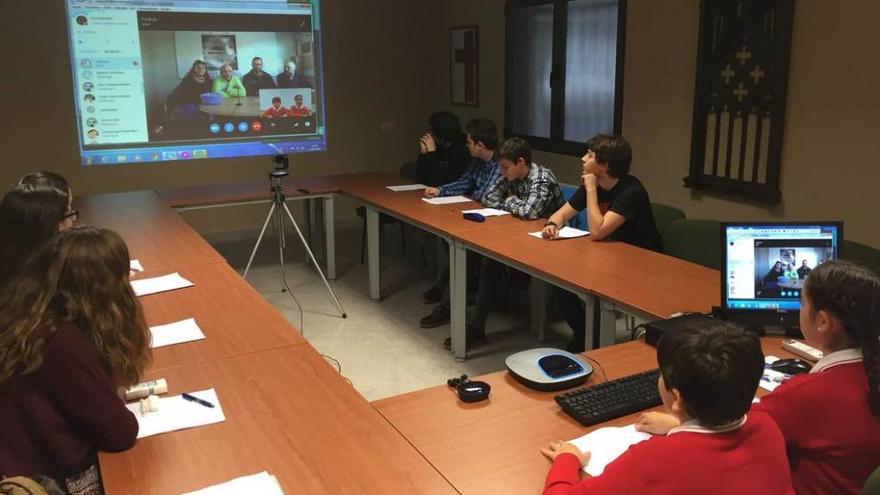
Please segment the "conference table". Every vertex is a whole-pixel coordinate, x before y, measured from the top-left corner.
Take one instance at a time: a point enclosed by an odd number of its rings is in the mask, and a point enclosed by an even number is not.
[[[118,230],[145,269],[136,279],[178,272],[195,286],[140,298],[150,326],[194,317],[207,338],[154,350],[154,361],[145,379],[166,378],[171,394],[215,387],[226,418],[222,423],[143,438],[128,452],[99,454],[106,493],[180,493],[265,470],[277,477],[286,493],[533,493],[539,489],[548,465],[536,450],[545,442],[576,437],[585,431],[556,408],[551,394],[527,390],[503,372],[483,377],[494,387],[489,401],[468,405],[458,402],[449,387],[438,387],[368,403],[283,317],[235,273],[222,257],[175,213],[174,209],[266,200],[266,182],[91,195],[76,199],[82,222]],[[718,272],[619,243],[597,243],[584,239],[546,241],[525,234],[540,229],[541,222],[494,216],[483,223],[464,222],[460,210],[478,206],[474,203],[432,205],[420,200],[420,191],[392,192],[384,187],[402,182],[391,174],[373,173],[293,179],[284,185],[290,197],[305,196],[323,201],[325,235],[332,235],[333,195],[346,194],[367,204],[371,297],[380,298],[378,214],[387,213],[449,241],[453,294],[453,343],[457,357],[464,358],[464,274],[467,250],[489,256],[600,303],[662,318],[676,311],[707,311],[717,298]],[[590,383],[656,367],[651,347],[635,342],[592,350],[586,356],[599,363]],[[325,258],[330,267],[334,257],[329,240]],[[608,423],[621,424],[633,420],[630,416]]]
[[[400,178],[387,172],[336,176],[335,181],[339,192],[363,201],[367,209],[367,246],[371,298],[379,300],[381,296],[379,241],[379,213],[389,215],[440,237],[449,243],[451,332],[453,353],[458,360],[467,359],[465,326],[467,251],[473,251],[523,271],[533,277],[532,300],[532,326],[541,336],[544,322],[545,284],[551,284],[573,292],[585,302],[586,322],[592,322],[598,310],[600,324],[599,341],[594,343],[592,331],[586,332],[586,349],[614,344],[617,311],[622,311],[646,320],[667,318],[676,313],[695,312],[707,313],[720,302],[720,272],[696,264],[619,242],[596,242],[583,238],[548,241],[527,235],[542,229],[544,220],[522,220],[509,215],[488,218],[480,223],[463,220],[461,210],[482,208],[476,201],[450,204],[434,205],[421,200],[422,190],[392,192],[386,186],[404,183]]]
[[[572,440],[599,428],[609,426],[624,426],[634,423],[644,411],[627,415],[590,427],[584,427],[561,410],[554,400],[555,392],[543,392],[530,389],[518,382],[505,370],[471,379],[485,381],[491,386],[490,399],[476,403],[465,403],[458,400],[453,389],[444,385],[408,393],[373,402],[374,406],[440,471],[461,494],[489,495],[540,494],[551,463],[540,453],[540,449],[551,442]],[[655,349],[640,340],[597,349],[583,354],[595,369],[585,385],[591,385],[652,369],[657,368]],[[782,338],[764,337],[761,342],[765,354],[787,359],[795,356],[781,348]],[[767,392],[759,388],[756,395],[761,396]],[[663,410],[662,405],[651,410]]]
[[[215,387],[226,418],[224,422],[139,439],[131,450],[119,453],[98,453],[105,491],[109,494],[179,494],[266,470],[277,477],[285,493],[370,494],[404,493],[425,494],[454,494],[458,491],[303,338],[297,331],[248,284],[152,190],[126,193],[100,194],[77,198],[74,205],[80,212],[80,223],[114,229],[127,243],[132,256],[142,262],[145,272],[134,274],[134,280],[177,272],[195,286],[140,297],[146,320],[152,326],[194,317],[206,339],[153,349],[153,362],[144,379],[166,378],[170,395]]]
[[[575,293],[584,302],[586,322],[600,321],[598,343],[591,332],[586,332],[586,349],[614,344],[617,310],[647,320],[666,318],[678,312],[708,312],[719,303],[719,271],[619,242],[596,243],[584,238],[550,241],[529,237],[527,233],[542,230],[542,220],[527,221],[509,216],[491,217],[481,224],[462,219],[461,210],[482,207],[478,202],[435,205],[421,201],[422,191],[390,191],[387,186],[405,184],[406,180],[385,171],[285,179],[283,183],[287,200],[318,200],[316,224],[324,227],[327,278],[336,278],[334,207],[334,195],[343,194],[361,201],[366,205],[366,222],[370,297],[379,301],[382,296],[379,238],[379,214],[391,216],[437,236],[449,244],[451,333],[453,354],[457,360],[466,360],[466,291],[467,251],[473,251],[523,271],[533,277],[531,327],[540,337],[544,333],[547,283]],[[268,201],[268,182],[252,182],[159,189],[157,193],[169,205],[179,211]],[[311,212],[307,209],[306,219],[311,226]]]

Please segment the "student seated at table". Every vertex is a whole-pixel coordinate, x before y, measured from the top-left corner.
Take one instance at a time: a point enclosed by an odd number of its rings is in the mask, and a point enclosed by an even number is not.
[[[564,202],[556,177],[550,169],[532,162],[530,145],[521,138],[514,137],[506,140],[499,146],[497,157],[501,175],[483,196],[482,202],[484,206],[507,211],[517,218],[531,220],[546,216],[560,207]],[[476,305],[470,323],[467,327],[467,339],[478,340],[485,338],[485,325],[492,302],[499,292],[504,271],[504,264],[484,257],[480,263],[480,270]],[[445,347],[450,348],[451,338],[444,342]]]
[[[73,226],[78,217],[78,212],[70,208],[69,188],[63,191],[57,187],[36,184],[36,179],[26,178],[28,182],[14,187],[5,194],[0,202],[0,294],[11,280],[22,268],[29,255],[60,231],[67,229]]]
[[[304,103],[303,96],[300,94],[296,94],[294,98],[294,105],[291,106],[287,114],[292,117],[308,117],[312,115],[311,111]]]
[[[802,280],[806,278],[806,277],[813,269],[808,266],[808,260],[804,259],[800,268],[797,269],[798,278]]]
[[[221,66],[220,71],[220,76],[213,82],[213,92],[221,94],[224,98],[228,98],[232,97],[237,98],[244,97],[248,94],[240,79],[234,75],[234,70],[230,63],[226,63]]]
[[[193,119],[204,116],[199,109],[201,102],[200,95],[212,92],[213,81],[207,71],[207,66],[205,62],[197,59],[193,63],[190,70],[180,82],[168,98],[167,103],[168,110],[176,116],[186,119]]]
[[[636,429],[656,435],[631,447],[606,467],[601,475],[579,480],[580,467],[589,461],[590,454],[567,442],[555,442],[542,449],[543,454],[554,461],[546,480],[543,495],[584,494],[637,494],[784,495],[793,494],[783,437],[774,421],[766,413],[748,412],[764,368],[764,358],[758,337],[735,326],[711,320],[685,323],[679,331],[666,333],[658,342],[657,355],[661,376],[658,382],[659,393],[669,416],[677,420],[674,427],[669,426],[664,413],[647,412],[636,423]]]
[[[460,178],[470,163],[470,157],[466,143],[466,138],[462,132],[461,124],[457,116],[450,112],[443,111],[432,113],[428,119],[428,125],[430,130],[422,135],[419,142],[420,154],[417,160],[415,179],[419,182],[428,186],[434,187],[454,181]]]
[[[429,198],[441,196],[464,195],[480,202],[486,191],[500,176],[500,171],[494,154],[498,144],[498,133],[496,125],[492,120],[484,118],[476,118],[466,124],[467,145],[472,163],[458,180],[436,187],[425,188],[424,195]],[[447,265],[442,271],[437,283],[421,296],[428,303],[439,303],[430,314],[420,320],[420,327],[425,328],[433,328],[450,322],[450,295],[447,289],[449,278],[449,269]],[[480,257],[468,252],[468,286],[474,286],[478,275]],[[448,252],[448,246],[444,241],[444,246]]]
[[[15,290],[0,293],[0,469],[0,473],[25,476],[46,475],[56,480],[71,493],[101,493],[96,454],[98,450],[119,451],[132,447],[138,432],[138,422],[120,397],[121,391],[138,383],[150,360],[150,335],[139,303],[129,283],[129,253],[122,239],[112,231],[90,227],[77,227],[60,233],[38,250],[13,282]]]
[[[599,134],[586,142],[587,152],[582,158],[582,185],[562,207],[552,214],[545,224],[542,234],[545,239],[557,239],[559,230],[580,211],[586,208],[590,235],[588,239],[598,241],[607,239],[619,241],[655,251],[661,251],[660,236],[655,224],[653,212],[647,191],[638,179],[629,173],[632,160],[632,149],[623,137]],[[584,302],[573,293],[554,287],[550,293],[572,330],[574,335],[567,349],[572,352],[582,352],[584,348],[586,326]]]
[[[263,112],[262,117],[267,118],[282,118],[288,116],[287,110],[282,104],[281,98],[276,96],[272,98],[272,104],[267,110]]]
[[[263,61],[261,57],[254,57],[252,60],[252,69],[242,77],[241,81],[245,88],[247,93],[253,96],[259,96],[259,90],[264,89],[273,89],[277,87],[271,75],[263,71]]]
[[[764,397],[751,410],[768,413],[778,424],[787,443],[794,487],[798,495],[825,494],[859,494],[870,473],[880,465],[880,339],[880,276],[870,268],[849,261],[827,261],[816,267],[806,278],[801,297],[800,327],[808,344],[822,351],[824,355],[814,366],[809,374],[795,376]]]

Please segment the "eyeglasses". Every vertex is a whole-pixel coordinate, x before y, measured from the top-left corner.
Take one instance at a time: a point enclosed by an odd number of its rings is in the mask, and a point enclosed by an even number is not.
[[[67,219],[70,218],[74,223],[78,221],[80,211],[76,210],[69,210],[63,217],[63,219]]]

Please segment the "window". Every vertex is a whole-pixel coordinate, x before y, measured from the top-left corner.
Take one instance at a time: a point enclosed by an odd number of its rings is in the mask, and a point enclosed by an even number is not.
[[[625,29],[625,0],[508,0],[506,8],[506,98],[505,135],[526,137],[535,149],[575,155],[583,153],[583,143],[596,133],[620,133],[621,122],[623,61]]]

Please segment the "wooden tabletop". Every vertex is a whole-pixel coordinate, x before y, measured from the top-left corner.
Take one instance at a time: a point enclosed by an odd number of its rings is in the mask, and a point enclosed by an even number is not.
[[[597,242],[584,238],[549,241],[528,236],[529,232],[541,231],[545,219],[528,221],[509,215],[488,218],[480,223],[464,220],[460,211],[483,207],[477,202],[432,205],[421,200],[422,191],[390,191],[385,186],[405,183],[405,179],[386,173],[370,173],[331,176],[339,191],[381,208],[422,228],[438,232],[463,242],[468,248],[489,253],[493,257],[541,274],[543,278],[593,294],[622,306],[656,318],[666,318],[676,312],[708,312],[720,303],[720,272],[690,262],[623,243],[610,241]]]
[[[99,455],[106,493],[145,494],[178,494],[265,470],[277,476],[286,494],[382,495],[395,494],[452,494],[457,492],[426,460],[309,345],[304,344],[227,359],[200,363],[151,374],[149,378],[166,377],[172,394],[215,387],[226,418],[225,422],[141,439],[126,453]]]
[[[587,429],[563,412],[553,399],[558,392],[538,392],[525,387],[513,379],[506,370],[471,379],[485,381],[491,385],[490,399],[469,405],[458,400],[453,390],[447,386],[434,387],[377,401],[372,404],[463,494],[498,495],[535,494],[541,492],[550,463],[540,452],[540,448],[553,441],[574,439],[602,426],[621,426],[632,424],[642,412],[634,413]],[[588,361],[595,369],[586,385],[594,384],[658,367],[654,348],[642,342],[630,342],[587,352]],[[781,338],[764,338],[762,342],[765,353],[783,357],[795,357],[781,348]]]
[[[138,259],[147,270],[175,269],[179,267],[213,263],[222,263],[226,260],[187,224],[154,191],[138,191],[135,192],[99,194],[77,197],[74,201],[74,207],[80,211],[79,224],[88,225],[111,229],[120,234],[127,244],[132,259]]]
[[[152,370],[157,371],[172,367],[225,358],[297,344],[306,343],[305,338],[234,270],[224,263],[191,266],[175,270],[196,285],[183,289],[140,297],[149,326],[166,324],[193,317],[205,335],[206,339],[163,347],[154,349]],[[148,271],[137,275],[135,279],[164,275],[171,272]]]
[[[466,246],[491,252],[494,256],[509,262],[527,266],[550,280],[565,283],[655,318],[667,318],[676,312],[710,312],[712,307],[720,304],[720,272],[683,260],[620,242],[610,241],[595,242],[586,237],[551,241],[530,237],[528,233],[542,230],[545,220],[527,221],[510,216],[488,218],[481,229],[470,231],[461,239]]]

